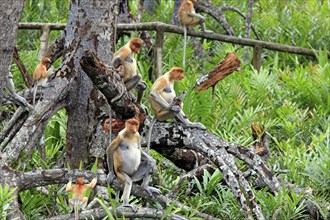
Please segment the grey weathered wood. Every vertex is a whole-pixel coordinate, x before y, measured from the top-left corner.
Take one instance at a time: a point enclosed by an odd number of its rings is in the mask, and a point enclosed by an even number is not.
[[[66,108],[68,116],[68,120],[66,141],[67,145],[66,154],[66,160],[70,161],[71,167],[75,168],[79,167],[80,162],[87,164],[89,159],[88,155],[90,143],[93,139],[93,132],[98,122],[97,107],[99,101],[98,94],[98,90],[94,87],[92,82],[81,67],[80,62],[86,50],[94,52],[105,64],[109,64],[114,50],[115,35],[114,30],[117,7],[118,7],[118,1],[109,1],[97,0],[92,2],[88,0],[75,1],[71,0],[68,24],[65,29],[65,38],[63,64],[60,69],[59,74],[70,79],[70,89]]]
[[[24,155],[29,155],[34,147],[36,143],[40,138],[45,127],[47,123],[50,119],[57,111],[65,106],[65,99],[68,94],[68,80],[64,78],[56,78],[52,82],[53,86],[43,90],[43,100],[37,103],[34,111],[30,112],[26,120],[22,120],[23,124],[20,128],[16,128],[17,133],[12,134],[10,142],[8,142],[6,146],[1,146],[2,148],[5,147],[3,154],[3,158],[5,162],[9,165],[16,164],[19,157],[24,151]],[[19,120],[22,118],[15,118],[22,116],[18,115],[11,120]]]
[[[0,106],[3,101],[4,89],[6,88],[7,82],[6,78],[8,77],[13,54],[13,50],[16,42],[16,34],[20,17],[24,3],[24,0],[0,0],[0,63]],[[18,190],[13,194],[14,198],[10,203],[11,212],[7,218],[12,220],[14,217],[18,217],[21,219],[25,219],[21,211],[20,210],[20,206],[18,200]],[[5,180],[2,171],[3,166],[7,166],[2,161],[2,155],[0,152],[0,164],[1,168],[0,175],[0,183],[3,187],[5,183],[10,182],[12,176],[8,176],[8,180]]]
[[[153,129],[151,137],[151,145],[153,149],[172,148],[179,146],[182,148],[186,148],[194,150],[209,158],[223,174],[223,178],[231,189],[234,195],[241,207],[246,218],[252,219],[252,212],[256,215],[258,219],[264,219],[259,206],[256,201],[254,194],[249,184],[245,179],[242,173],[238,168],[234,159],[225,149],[225,145],[234,145],[229,143],[223,142],[213,134],[205,130],[193,128],[186,128],[181,124],[158,122],[156,122]],[[146,145],[146,137],[142,136],[142,146]],[[146,124],[150,123],[150,119],[147,119],[145,123]],[[143,132],[143,134],[148,134],[148,132]]]
[[[258,40],[249,39],[231,36],[214,33],[208,33],[192,30],[188,30],[187,35],[195,37],[206,38],[204,39],[214,40],[241,45],[253,47],[257,45],[265,49],[273,50],[282,52],[286,52],[296,54],[315,57],[315,50],[310,49],[306,48],[275,43]],[[132,30],[130,31],[139,30],[148,30],[153,31],[160,30],[171,33],[175,33],[183,35],[183,28],[176,26],[167,24],[160,22],[147,22],[145,23],[123,24],[117,24],[117,30],[121,31],[124,30]],[[44,24],[42,23],[35,23],[30,29],[40,29]],[[22,23],[19,23],[19,27],[25,27],[26,24]],[[330,51],[328,51],[328,57],[330,57]],[[65,26],[63,23],[62,30]]]
[[[42,27],[42,33],[40,37],[40,45],[38,54],[38,58],[40,59],[45,56],[45,54],[48,48],[50,36],[50,30],[51,30],[48,25],[46,25]]]
[[[261,67],[262,63],[262,47],[258,45],[257,45],[253,47],[253,57],[252,64],[255,69],[259,71]]]
[[[110,206],[109,205],[108,209],[113,216],[123,217],[126,219],[162,219],[162,217],[164,217],[166,211],[164,210],[149,208],[145,208],[141,207],[136,211],[138,212],[133,212],[131,208],[127,207],[123,207],[121,206],[115,208]],[[88,210],[84,210],[79,213],[79,219],[103,219],[108,216],[103,207],[99,208],[97,208]],[[60,215],[53,217],[43,219],[45,220],[68,220],[73,218],[75,214],[70,214]],[[189,219],[181,215],[175,214],[167,214],[165,219],[178,220],[187,220]]]
[[[6,87],[6,83],[5,76],[8,76],[10,66],[12,61],[12,55],[16,40],[16,32],[18,27],[18,23],[24,3],[24,0],[1,0],[0,3],[0,62],[0,106],[3,100],[3,92]]]
[[[152,80],[154,81],[159,78],[162,74],[163,70],[162,69],[162,60],[163,50],[164,36],[164,32],[160,30],[158,30],[156,34],[156,37],[154,45],[154,53],[153,64],[154,68],[153,69]]]

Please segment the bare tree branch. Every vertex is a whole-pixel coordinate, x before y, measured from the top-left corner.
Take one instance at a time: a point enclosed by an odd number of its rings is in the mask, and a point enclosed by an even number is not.
[[[132,209],[125,207],[127,208],[119,207],[115,208],[111,207],[107,207],[109,212],[111,213],[113,217],[117,216],[120,217],[124,217],[127,219],[138,218],[143,219],[147,218],[156,219],[160,219],[165,216],[166,210],[155,209],[149,208],[139,208],[137,212],[133,212]],[[106,217],[107,217],[107,213],[105,212],[103,208],[95,208],[97,209],[86,210],[82,211],[79,215],[79,219],[102,219]],[[67,214],[65,215],[59,215],[54,217],[48,218],[43,219],[45,220],[68,220],[73,218],[75,214]],[[180,215],[176,214],[168,214],[165,219],[180,220],[188,220],[188,218],[186,218]]]
[[[14,47],[13,56],[14,59],[16,64],[22,75],[26,86],[29,88],[31,88],[33,84],[33,80],[31,76],[27,71],[24,64],[23,63],[20,58],[19,55],[18,51],[16,47]]]

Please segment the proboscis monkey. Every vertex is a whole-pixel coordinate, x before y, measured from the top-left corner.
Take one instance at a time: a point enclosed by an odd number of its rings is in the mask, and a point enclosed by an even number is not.
[[[177,97],[174,88],[174,83],[181,80],[185,77],[183,73],[183,69],[179,67],[172,67],[169,71],[157,79],[151,88],[151,93],[150,91],[149,99],[150,103],[155,115],[151,123],[148,134],[147,152],[149,155],[150,147],[150,139],[153,127],[156,120],[160,121],[164,121],[168,119],[177,119],[182,122],[185,126],[203,129],[206,129],[205,126],[198,122],[193,123],[189,121],[189,120],[182,110],[183,104],[181,100],[176,100]]]
[[[205,18],[202,16],[196,13],[193,4],[197,2],[197,0],[183,0],[180,7],[178,11],[178,18],[181,25],[183,26],[184,30],[184,46],[183,51],[184,49],[183,60],[183,67],[185,67],[185,59],[187,36],[187,28],[192,28],[197,25],[201,26],[202,31],[205,31],[205,26],[204,21],[205,23]]]
[[[137,65],[136,61],[134,57],[134,53],[139,55],[143,42],[140,38],[133,38],[117,51],[115,53],[113,57],[112,64],[114,68],[118,69],[120,74],[123,79],[125,86],[128,92],[134,88],[138,92],[136,103],[141,104],[143,93],[147,86],[145,82],[141,80],[141,75],[137,73]],[[110,121],[109,130],[110,135],[109,140],[109,144],[111,143],[112,125],[112,110],[109,105],[109,117]],[[121,98],[124,92],[123,90],[122,92],[111,100],[111,102],[114,102]],[[140,110],[144,111],[141,107]]]
[[[73,206],[75,215],[75,220],[78,220],[79,218],[79,214],[78,207],[79,205],[82,209],[86,207],[88,201],[88,197],[84,197],[84,192],[89,188],[94,188],[97,182],[97,178],[95,177],[89,184],[85,184],[85,181],[83,177],[78,177],[76,180],[75,186],[74,184],[72,187],[72,181],[70,180],[66,187],[66,191],[68,192],[73,190],[73,194],[71,199],[69,199],[69,204]]]
[[[137,103],[141,104],[140,103],[143,95],[143,92],[146,88],[146,83],[141,80],[141,75],[137,73],[137,65],[136,61],[134,57],[134,53],[139,54],[143,43],[142,39],[137,38],[133,38],[116,52],[113,57],[112,64],[114,68],[119,69],[119,72],[122,77],[126,87],[127,91],[129,91],[134,88],[138,91]],[[112,102],[117,100],[121,97],[123,93],[114,98]]]
[[[159,194],[161,191],[156,188],[148,186],[150,179],[150,169],[156,170],[156,163],[154,159],[148,155],[142,150],[140,140],[140,136],[138,132],[139,124],[138,120],[134,119],[128,119],[125,124],[125,127],[112,142],[107,149],[107,160],[109,171],[109,173],[106,180],[110,183],[115,179],[115,173],[117,177],[124,185],[124,189],[122,197],[123,202],[123,206],[131,207],[135,213],[138,209],[136,205],[129,204],[129,198],[132,186],[132,183],[143,179],[141,187],[142,186],[151,196],[153,192]]]
[[[41,61],[36,67],[33,74],[33,78],[35,81],[35,86],[33,96],[33,107],[35,104],[35,99],[38,86],[46,86],[46,82],[47,84],[49,74],[48,69],[49,68],[51,64],[51,60],[49,58],[45,57],[44,56],[41,60]]]

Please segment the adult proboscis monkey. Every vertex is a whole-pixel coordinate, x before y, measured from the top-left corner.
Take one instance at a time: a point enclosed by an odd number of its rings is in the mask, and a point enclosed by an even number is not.
[[[172,67],[169,71],[157,79],[151,88],[151,93],[150,91],[149,99],[150,103],[155,115],[152,121],[150,126],[148,135],[147,152],[149,155],[150,147],[150,139],[153,126],[157,119],[159,121],[164,121],[168,119],[176,119],[183,123],[186,126],[195,128],[206,129],[204,125],[198,122],[191,122],[184,113],[182,109],[183,105],[182,101],[176,99],[177,97],[174,88],[174,83],[183,79],[184,78],[183,69],[179,67]]]
[[[141,147],[140,136],[138,131],[139,125],[139,121],[135,119],[128,119],[125,124],[125,128],[121,131],[120,131],[118,135],[107,148],[107,161],[108,165],[109,173],[106,180],[110,183],[115,179],[115,173],[117,177],[124,186],[124,189],[122,197],[123,202],[123,206],[131,207],[135,213],[138,209],[136,205],[129,204],[129,198],[131,191],[132,183],[138,181],[142,179],[142,187],[151,195],[154,193],[160,194],[160,190],[156,188],[148,186],[150,179],[150,169],[156,170],[156,164],[155,160],[144,152]]]
[[[204,30],[205,32],[205,26],[204,21],[205,23],[205,18],[195,12],[194,5],[192,5],[198,1],[196,0],[183,0],[178,11],[178,18],[181,25],[183,26],[184,30],[184,34],[183,63],[183,67],[185,67],[186,46],[187,40],[187,28],[192,28],[196,26],[196,25],[200,25],[203,32]]]

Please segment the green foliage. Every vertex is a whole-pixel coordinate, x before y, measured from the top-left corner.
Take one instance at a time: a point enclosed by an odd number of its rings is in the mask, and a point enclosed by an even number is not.
[[[47,125],[44,132],[45,140],[45,147],[43,150],[45,151],[46,161],[43,161],[41,157],[41,152],[40,147],[36,148],[32,155],[32,159],[28,161],[27,170],[30,170],[36,167],[42,168],[44,166],[49,169],[55,166],[58,161],[63,159],[65,153],[66,147],[66,137],[67,117],[65,109],[61,109],[53,116]]]
[[[20,18],[20,22],[32,22],[55,23],[67,23],[67,17],[69,10],[69,6],[70,0],[27,0],[25,2],[24,9]],[[19,49],[23,48],[25,50],[37,50],[40,44],[39,39],[41,35],[41,31],[29,30],[19,30],[17,39],[19,47]],[[50,36],[52,42],[61,32],[58,31],[52,31]]]
[[[194,195],[190,195],[188,203],[190,207],[194,207],[196,210],[208,213],[218,218],[223,219],[243,219],[243,217],[239,210],[240,208],[230,189],[227,187],[222,185],[220,182],[222,179],[222,175],[218,169],[211,175],[206,169],[203,176],[202,180],[198,180],[195,176],[194,183],[198,190]]]
[[[47,188],[40,188],[38,192],[36,189],[28,190],[19,193],[21,201],[22,201],[22,210],[27,219],[36,219],[44,217],[42,216],[47,216],[51,214],[53,215],[56,214],[56,203],[54,203],[54,188],[51,186]]]
[[[253,11],[253,22],[262,40],[311,48],[320,48],[316,59],[286,53],[264,50],[261,70],[257,71],[246,61],[242,59],[245,48],[227,43],[198,39],[204,51],[202,58],[195,55],[191,37],[188,37],[185,73],[186,79],[176,85],[177,94],[183,92],[188,88],[184,102],[184,111],[191,121],[200,121],[211,131],[224,140],[248,146],[252,143],[250,126],[253,121],[265,126],[269,137],[269,144],[272,156],[268,161],[273,172],[283,179],[311,190],[312,194],[305,193],[297,195],[290,190],[282,189],[276,197],[265,189],[254,191],[263,213],[270,220],[277,211],[277,219],[306,219],[306,210],[303,201],[307,197],[319,208],[324,219],[329,218],[330,196],[330,142],[329,118],[330,102],[330,68],[327,51],[330,46],[330,8],[329,1],[306,0],[303,5],[298,1],[255,0]],[[180,195],[175,199],[193,208],[187,212],[170,205],[166,211],[164,219],[168,213],[179,213],[193,219],[196,211],[202,211],[223,219],[244,219],[239,206],[230,189],[223,184],[221,173],[217,171],[211,175],[207,171],[202,178],[184,182],[181,188],[182,192],[189,188],[188,195]],[[66,203],[67,195],[62,187],[54,185],[40,190],[28,190],[20,193],[23,211],[29,219],[42,218],[59,213],[68,213],[72,210]],[[46,161],[42,161],[39,150],[33,153],[26,169],[30,170],[44,166],[51,168],[63,157],[65,148],[67,116],[65,110],[60,110],[50,121],[45,129]],[[21,22],[66,22],[70,1],[26,0]],[[206,74],[225,57],[226,53],[234,50],[242,62],[242,71],[233,73],[219,82],[215,87],[214,98],[210,90],[198,93],[193,90],[194,83],[200,77]],[[39,44],[40,31],[26,30],[19,30],[17,42],[21,58],[26,65],[28,72],[32,73],[35,66],[38,62],[37,56]],[[163,51],[163,73],[173,66],[182,66],[183,39],[181,35],[165,33],[165,39]],[[157,159],[160,172],[158,177],[161,181],[160,186],[165,193],[173,189],[179,181],[177,170],[164,164],[165,159],[153,152],[152,156]],[[155,21],[170,22],[174,1],[162,1],[155,14],[151,16],[145,14],[141,21]],[[151,63],[148,56],[149,52],[144,46],[138,57],[138,69],[149,86],[145,94],[148,94],[152,83],[149,79]],[[234,12],[226,10],[225,15],[228,22],[233,28],[237,36],[245,36],[245,21]],[[220,6],[224,4],[237,7],[245,14],[247,10],[247,1],[227,0],[228,1],[212,0],[214,4]],[[218,33],[224,33],[223,28],[212,18],[204,13],[207,28]],[[16,66],[11,66],[17,90],[25,89],[24,83]],[[0,194],[0,201],[7,205],[12,198],[12,193],[1,189]],[[133,0],[129,3],[134,16],[137,12],[137,0]],[[126,36],[118,41],[117,48],[129,40]],[[51,31],[51,40],[55,39],[61,32]],[[110,205],[114,207],[120,204],[111,197]],[[1,214],[11,211],[4,205]],[[106,217],[113,219],[119,219],[108,212]],[[108,188],[110,197],[114,195],[113,189]],[[99,199],[100,203],[106,211],[104,200]],[[155,33],[150,31],[151,39],[155,39]],[[133,204],[141,201],[132,197]],[[150,105],[145,98],[143,104]],[[136,31],[133,36],[139,36]],[[252,38],[256,37],[251,33]]]
[[[261,207],[266,219],[272,219],[273,216],[276,219],[286,220],[293,219],[305,219],[309,216],[305,212],[305,208],[303,196],[302,192],[298,195],[292,191],[287,191],[284,186],[281,191],[279,191],[277,196],[265,191],[266,190],[260,191],[256,191],[258,201],[261,205]]]
[[[0,220],[6,220],[6,216],[11,212],[10,202],[15,198],[14,194],[16,190],[16,188],[12,189],[11,190],[7,184],[3,185],[5,186],[0,185]]]

